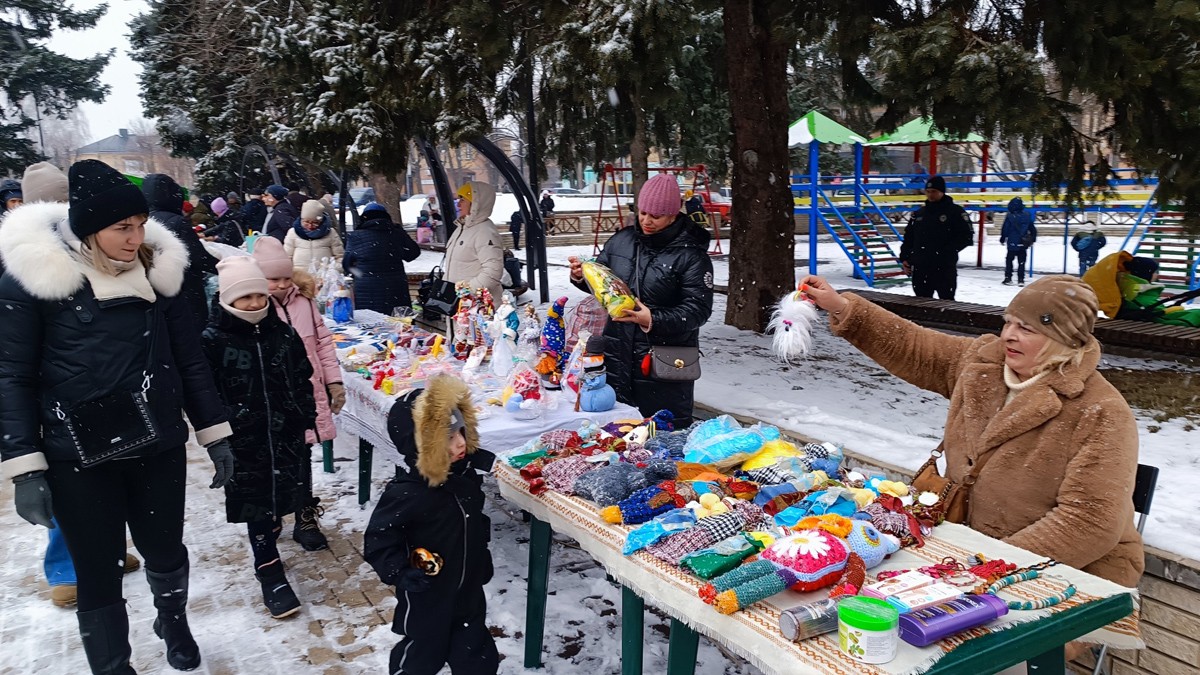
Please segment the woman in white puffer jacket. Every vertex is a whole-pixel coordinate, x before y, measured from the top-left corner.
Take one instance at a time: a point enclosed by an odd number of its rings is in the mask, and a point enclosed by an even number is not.
[[[302,204],[301,214],[288,231],[284,241],[284,249],[292,259],[295,268],[307,270],[311,263],[329,257],[339,269],[344,252],[343,242],[332,226],[332,221],[319,200],[311,199]]]

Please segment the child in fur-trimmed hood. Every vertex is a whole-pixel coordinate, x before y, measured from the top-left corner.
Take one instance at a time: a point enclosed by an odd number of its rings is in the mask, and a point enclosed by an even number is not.
[[[392,630],[403,637],[392,650],[389,672],[416,675],[434,675],[448,662],[454,675],[495,675],[500,660],[486,621],[486,604],[483,587],[494,574],[490,552],[490,520],[484,513],[480,471],[491,471],[495,455],[478,447],[477,420],[468,385],[454,377],[442,376],[431,379],[426,389],[412,391],[400,397],[389,412],[388,432],[408,467],[388,485],[372,515],[364,539],[364,556],[386,584],[395,586],[398,601]],[[423,565],[413,554],[440,561],[436,564]]]

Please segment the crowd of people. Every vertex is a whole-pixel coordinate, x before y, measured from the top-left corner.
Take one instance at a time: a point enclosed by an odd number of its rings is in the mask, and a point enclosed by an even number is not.
[[[130,675],[129,624],[121,591],[126,528],[142,556],[169,665],[182,670],[198,668],[202,657],[187,623],[189,552],[182,542],[186,449],[190,438],[206,449],[215,469],[211,489],[224,489],[226,521],[245,525],[254,575],[271,616],[284,619],[301,609],[277,545],[286,518],[293,517],[293,536],[307,552],[327,547],[312,481],[312,447],[333,440],[346,393],[330,334],[313,301],[312,260],[332,257],[354,279],[358,306],[388,313],[410,303],[403,262],[415,260],[420,248],[380,205],[369,205],[343,247],[328,204],[274,184],[242,201],[232,193],[185,214],[185,191],[167,175],[147,176],[140,189],[101,161],[83,160],[64,173],[47,163],[30,167],[22,184],[0,183],[3,213],[0,223],[0,299],[10,310],[0,328],[0,468],[14,483],[17,514],[52,531],[45,568],[72,567],[81,640],[93,674]],[[1133,525],[1130,500],[1137,460],[1138,430],[1128,405],[1096,369],[1101,350],[1091,332],[1102,300],[1074,276],[1047,276],[1022,289],[1008,306],[1001,335],[965,339],[918,327],[851,293],[839,294],[821,277],[802,279],[808,297],[829,313],[831,329],[895,375],[951,400],[941,452],[951,480],[973,483],[970,525],[981,532],[1131,587],[1142,572],[1141,540]],[[387,487],[365,533],[365,560],[397,593],[391,673],[431,674],[448,664],[455,673],[495,674],[500,660],[487,625],[483,586],[493,576],[479,472],[490,471],[494,457],[479,445],[478,422],[467,385],[447,376],[401,396],[388,414],[388,430],[408,469]],[[713,312],[713,274],[708,231],[688,215],[677,179],[664,173],[648,180],[636,195],[636,222],[612,235],[598,257],[635,295],[635,306],[603,326],[604,358],[616,397],[649,417],[666,408],[680,429],[694,421],[694,380],[657,377],[651,362],[657,349],[699,350],[701,329]],[[954,299],[957,253],[972,242],[971,226],[938,175],[925,182],[926,203],[913,219],[900,256],[918,291]],[[443,266],[447,280],[500,294],[506,272],[498,231],[491,218],[495,188],[472,180],[457,191],[459,217],[449,236]],[[1037,232],[1016,202],[1001,234],[1023,283],[1023,253]],[[259,231],[249,255],[211,256],[200,239],[229,243]],[[442,574],[430,577],[415,551],[439,550]],[[569,281],[585,291],[581,262],[572,258]],[[218,285],[210,300],[205,284],[214,275]]]

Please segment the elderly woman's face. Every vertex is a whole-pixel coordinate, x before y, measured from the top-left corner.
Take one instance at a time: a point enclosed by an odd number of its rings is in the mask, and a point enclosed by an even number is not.
[[[306,231],[314,231],[321,225],[322,219],[302,219],[301,223],[303,227]]]
[[[1000,333],[1005,347],[1005,364],[1023,380],[1032,376],[1039,355],[1050,339],[1014,317],[1008,316],[1004,327]]]
[[[95,241],[97,246],[105,256],[112,260],[123,262],[133,262],[137,256],[138,250],[145,238],[145,224],[147,217],[143,215],[136,215],[122,220],[99,231],[95,236]]]

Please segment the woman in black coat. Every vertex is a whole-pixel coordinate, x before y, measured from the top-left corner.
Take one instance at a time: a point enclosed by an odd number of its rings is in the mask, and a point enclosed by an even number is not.
[[[184,191],[173,178],[164,174],[149,174],[143,179],[142,190],[149,208],[149,216],[160,222],[185,245],[188,256],[188,265],[184,273],[184,281],[181,296],[193,317],[197,332],[202,331],[208,320],[208,310],[205,286],[209,277],[216,274],[216,259],[207,253],[188,218],[183,215]]]
[[[713,299],[713,269],[707,250],[711,235],[679,210],[682,204],[678,183],[670,175],[660,174],[645,183],[638,198],[639,226],[621,229],[609,239],[597,260],[626,282],[640,302],[638,307],[622,318],[609,320],[604,331],[606,342],[605,360],[609,382],[621,401],[637,407],[647,418],[663,408],[672,411],[677,429],[692,423],[695,383],[656,381],[642,371],[643,360],[654,345],[698,347],[700,328],[711,316]],[[583,290],[587,290],[578,258],[571,258],[571,282]]]
[[[211,487],[220,487],[232,472],[233,458],[226,438],[231,432],[190,316],[180,296],[188,258],[184,245],[158,222],[147,218],[144,194],[111,167],[92,159],[73,164],[69,172],[69,206],[60,203],[32,204],[11,213],[0,231],[0,252],[8,268],[0,281],[0,304],[7,308],[0,329],[0,468],[15,481],[17,513],[30,522],[50,527],[53,515],[62,529],[78,575],[78,618],[84,649],[93,673],[129,675],[128,619],[122,589],[126,526],[143,557],[158,614],[153,628],[166,642],[167,661],[179,670],[198,667],[201,657],[187,625],[188,552],[182,542],[187,430],[181,411],[186,411],[200,444],[207,446],[218,471]],[[117,458],[84,466],[66,421],[70,418],[86,447],[120,445],[119,434],[137,430],[125,419],[93,418],[90,426],[79,423],[82,405],[111,398],[128,405],[134,396],[143,396],[158,439]]]
[[[371,204],[362,213],[364,221],[350,234],[345,246],[342,269],[354,278],[355,308],[368,309],[390,316],[396,307],[410,307],[411,300],[404,262],[411,262],[420,256],[420,248],[400,225],[393,223],[383,205]]]

